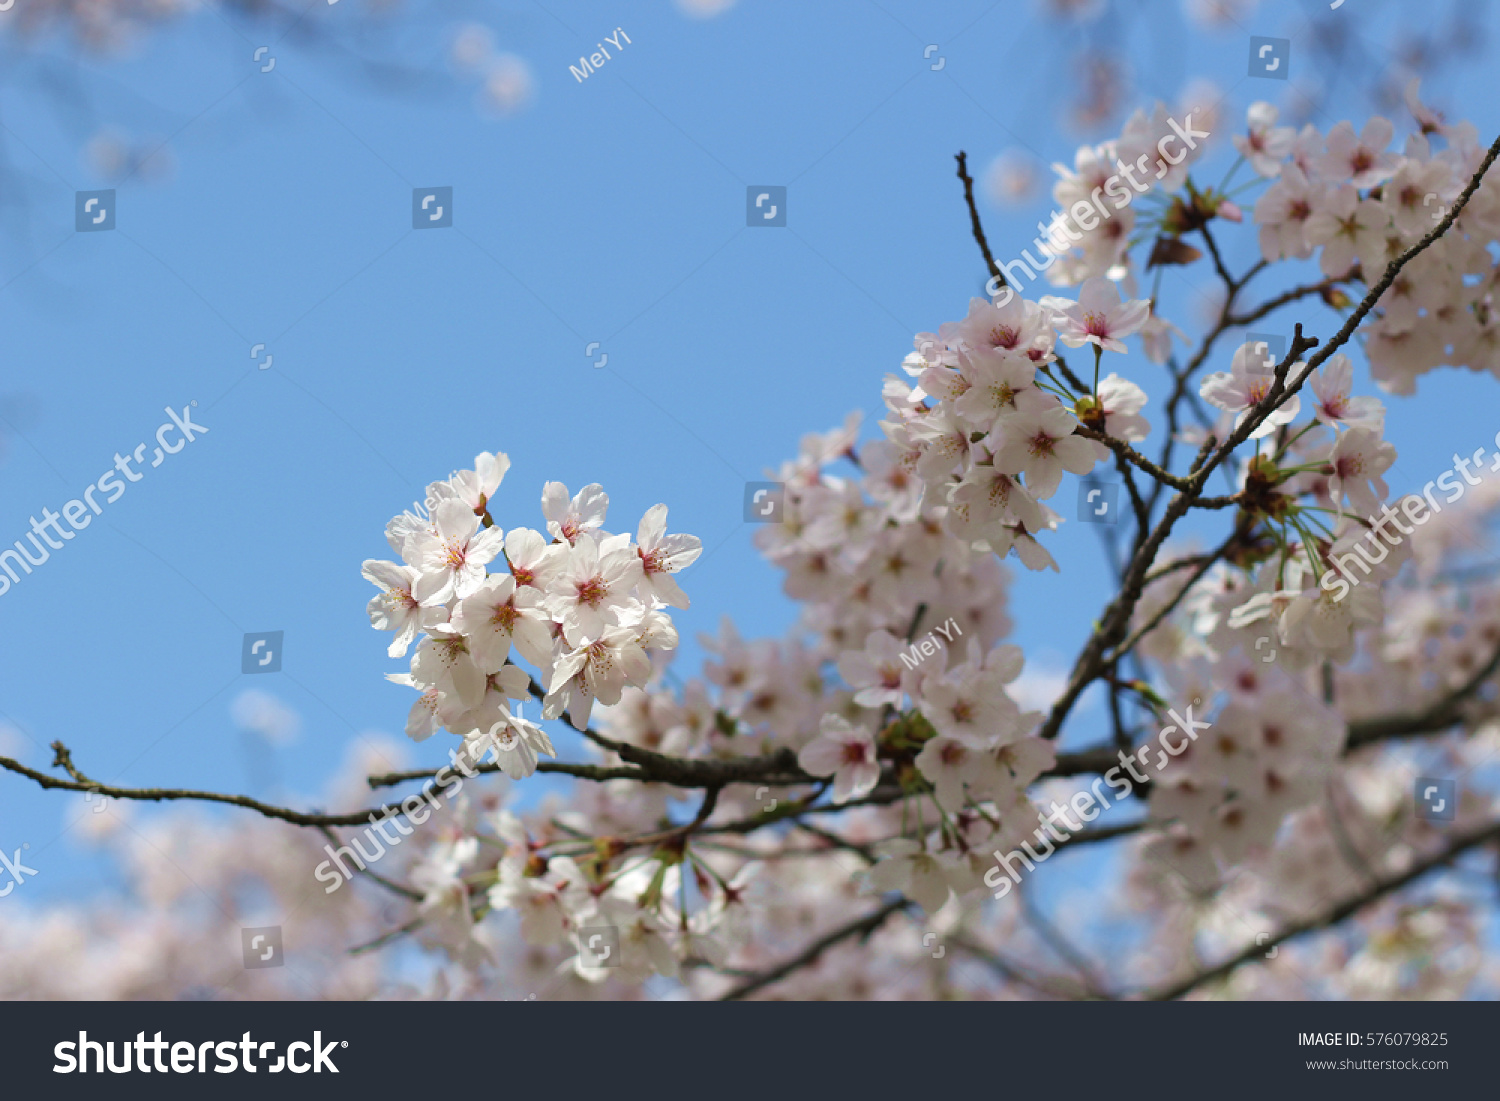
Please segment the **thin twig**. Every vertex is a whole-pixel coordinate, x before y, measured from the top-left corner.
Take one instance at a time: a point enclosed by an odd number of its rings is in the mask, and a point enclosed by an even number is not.
[[[73,766],[68,749],[60,742],[52,742],[56,767],[63,767],[73,779],[65,780],[34,770],[8,757],[0,756],[0,766],[34,781],[43,788],[88,792],[113,798],[147,801],[194,800],[227,804],[254,810],[267,817],[286,821],[299,826],[367,826],[371,818],[402,812],[400,805],[384,805],[341,815],[305,813],[265,803],[247,796],[183,789],[149,788],[124,788],[91,780]]]
[[[1500,647],[1497,648],[1487,663],[1458,688],[1421,711],[1405,715],[1388,716],[1349,723],[1347,747],[1353,749],[1398,736],[1441,732],[1463,720],[1462,705],[1478,692],[1483,685],[1500,670]]]
[[[1038,909],[1031,891],[1025,887],[1019,892],[1023,916],[1031,927],[1053,952],[1077,973],[1091,998],[1108,998],[1097,972],[1091,962]]]
[[[1338,924],[1374,902],[1411,883],[1468,851],[1500,838],[1500,823],[1491,823],[1482,828],[1459,837],[1437,854],[1414,864],[1399,876],[1381,880],[1364,893],[1347,900],[1323,915],[1289,925],[1267,940],[1244,948],[1229,959],[1144,995],[1149,1000],[1170,1000],[1178,998],[1210,982],[1227,976],[1243,964],[1265,956],[1273,949],[1291,939]]]
[[[758,974],[752,979],[733,988],[718,1000],[725,1001],[739,1000],[757,992],[802,968],[813,964],[830,948],[846,940],[857,937],[863,942],[894,914],[905,910],[912,904],[904,898],[897,897],[871,912],[839,927],[819,938],[797,955],[779,965]]]
[[[1446,217],[1417,243],[1390,262],[1381,280],[1373,285],[1334,337],[1303,365],[1297,376],[1288,383],[1290,368],[1303,352],[1320,345],[1317,339],[1304,337],[1300,323],[1296,327],[1287,356],[1275,369],[1273,384],[1264,399],[1251,408],[1250,414],[1192,474],[1190,487],[1179,492],[1168,505],[1161,521],[1135,552],[1118,595],[1110,604],[1075,661],[1068,684],[1039,729],[1039,736],[1055,740],[1081,694],[1129,648],[1118,645],[1125,639],[1133,612],[1143,593],[1145,578],[1159,550],[1179,520],[1188,513],[1214,470],[1251,435],[1260,424],[1300,389],[1313,370],[1344,346],[1405,265],[1436,241],[1451,226],[1500,152],[1499,136]],[[1215,333],[1223,330],[1225,315]],[[1105,655],[1116,647],[1113,658]]]
[[[1007,285],[1004,274],[995,260],[988,244],[976,206],[973,191],[973,181],[967,172],[965,151],[960,151],[955,158],[957,162],[957,174],[964,186],[965,199],[970,215],[972,232],[985,260],[989,272],[992,278],[998,281],[998,286],[1003,287]]]

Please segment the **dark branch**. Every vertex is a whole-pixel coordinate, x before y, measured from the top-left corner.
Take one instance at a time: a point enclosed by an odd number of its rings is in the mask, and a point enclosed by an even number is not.
[[[1489,661],[1460,687],[1420,712],[1406,715],[1387,716],[1350,723],[1346,746],[1350,750],[1395,737],[1440,732],[1448,729],[1464,720],[1463,706],[1500,668],[1500,646]]]
[[[753,994],[804,967],[813,964],[830,948],[846,940],[856,937],[863,941],[876,931],[888,918],[913,904],[900,897],[886,903],[874,911],[839,927],[815,941],[796,956],[733,988],[718,1000],[725,1001],[739,1000]]]
[[[963,183],[966,202],[970,216],[973,235],[982,253],[991,277],[998,281],[998,286],[1003,287],[1007,285],[1003,272],[995,260],[986,239],[974,199],[972,179],[967,172],[965,151],[960,151],[955,158],[957,162],[957,174]]]
[[[1466,852],[1500,838],[1500,823],[1491,823],[1480,829],[1461,836],[1437,854],[1414,864],[1402,875],[1377,881],[1368,891],[1347,900],[1324,915],[1289,925],[1263,943],[1251,945],[1219,964],[1145,995],[1148,1000],[1172,1000],[1191,992],[1205,984],[1227,976],[1241,965],[1265,956],[1271,949],[1293,938],[1338,924],[1374,902],[1408,885]]]
[[[62,767],[73,779],[63,780],[29,768],[12,759],[0,755],[0,766],[37,782],[43,789],[60,789],[98,794],[112,798],[152,801],[194,800],[229,804],[253,810],[267,817],[286,821],[299,826],[367,826],[373,817],[404,813],[399,805],[384,805],[346,814],[334,815],[301,812],[264,803],[247,796],[183,789],[149,788],[124,788],[101,783],[85,776],[73,765],[68,749],[60,742],[52,742],[55,756],[54,767]]]

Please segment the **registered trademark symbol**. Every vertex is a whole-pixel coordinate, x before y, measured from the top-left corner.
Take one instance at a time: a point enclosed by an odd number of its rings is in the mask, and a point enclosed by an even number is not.
[[[348,1041],[346,1040],[341,1042],[341,1046],[345,1048],[349,1047],[348,1046]]]

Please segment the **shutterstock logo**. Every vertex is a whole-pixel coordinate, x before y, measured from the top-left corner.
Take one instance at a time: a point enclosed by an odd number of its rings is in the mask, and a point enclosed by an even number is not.
[[[781,523],[784,509],[785,488],[782,483],[770,482],[748,482],[745,487],[743,516],[746,523]]]

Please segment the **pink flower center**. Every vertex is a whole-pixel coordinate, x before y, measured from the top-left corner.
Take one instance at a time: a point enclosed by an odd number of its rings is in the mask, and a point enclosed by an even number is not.
[[[1015,391],[1007,381],[992,385],[989,389],[993,403],[998,406],[1013,406]]]
[[[1038,431],[1029,441],[1029,448],[1033,458],[1052,454],[1056,440],[1044,431]]]
[[[586,580],[576,583],[577,602],[595,609],[608,596],[608,586],[599,574]]]
[[[508,602],[494,607],[491,619],[491,624],[507,633],[511,633],[516,622],[520,618],[520,614],[512,603]]]
[[[1110,332],[1107,315],[1091,311],[1084,314],[1084,329],[1090,336],[1108,337]]]
[[[667,555],[661,549],[656,549],[649,552],[639,551],[642,562],[644,573],[649,574],[667,572],[666,561]]]
[[[990,505],[995,508],[1002,508],[1007,504],[1012,484],[1012,479],[1008,475],[998,474],[990,481],[989,495]]]

